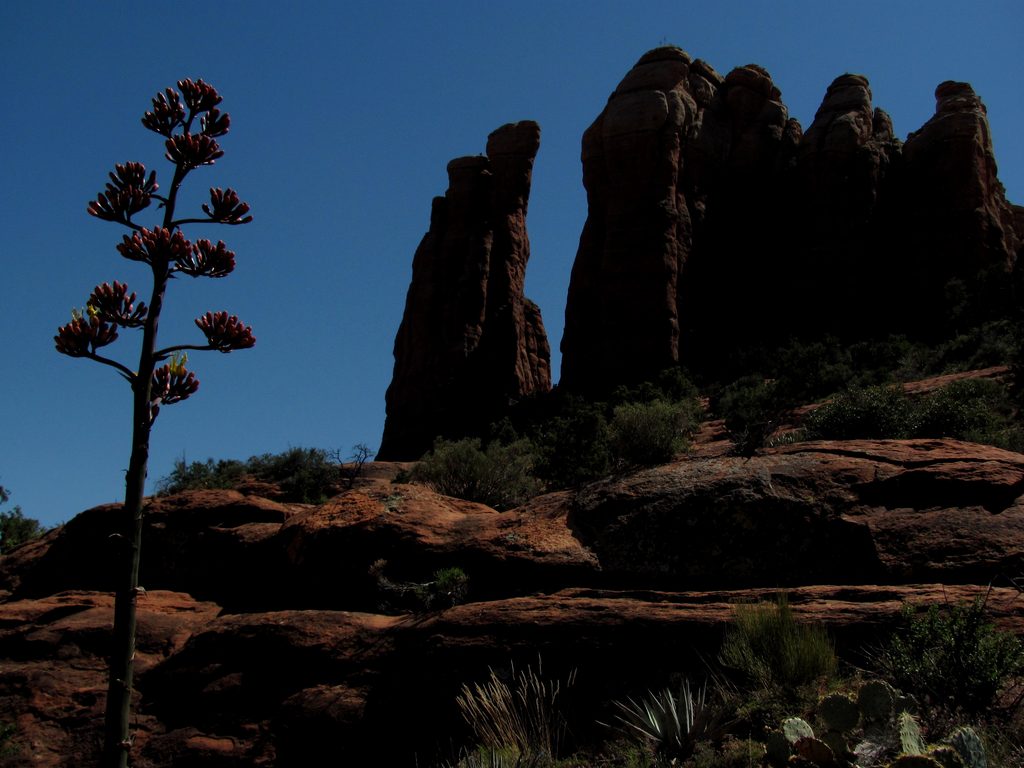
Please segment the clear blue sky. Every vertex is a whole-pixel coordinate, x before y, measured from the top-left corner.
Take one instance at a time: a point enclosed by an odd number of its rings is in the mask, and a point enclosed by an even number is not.
[[[123,231],[85,214],[114,163],[138,159],[167,179],[160,141],[138,123],[153,94],[183,77],[204,78],[219,88],[232,121],[223,159],[189,178],[195,208],[209,186],[234,187],[252,206],[256,221],[247,227],[190,229],[191,236],[222,237],[237,254],[238,270],[226,280],[177,280],[170,290],[160,332],[164,344],[202,341],[191,320],[208,310],[228,309],[255,327],[257,347],[229,355],[195,354],[189,363],[203,383],[195,398],[162,411],[153,434],[150,482],[168,473],[174,459],[239,458],[301,445],[346,450],[359,441],[378,447],[394,337],[401,318],[413,253],[428,225],[431,197],[444,193],[448,159],[483,152],[488,132],[508,121],[535,119],[543,126],[528,220],[532,246],[526,293],[541,305],[553,349],[560,342],[568,277],[586,212],[579,159],[580,138],[622,76],[647,49],[671,42],[725,73],[735,66],[757,62],[770,71],[792,114],[806,129],[832,78],[850,70],[869,77],[876,105],[889,111],[901,139],[933,114],[935,85],[946,79],[971,81],[988,107],[1000,173],[1012,202],[1024,203],[1024,2],[825,2],[617,2],[562,0],[493,2],[171,2],[79,1],[0,4],[0,59],[5,107],[0,127],[0,232],[4,265],[0,480],[27,514],[53,525],[92,505],[121,499],[129,446],[129,391],[110,368],[56,354],[51,338],[97,283],[119,279],[148,297],[146,268],[122,259],[114,249]],[[110,351],[134,367],[138,339],[126,330]]]

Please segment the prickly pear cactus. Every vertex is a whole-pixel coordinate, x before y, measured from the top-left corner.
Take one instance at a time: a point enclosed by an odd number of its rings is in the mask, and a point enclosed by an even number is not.
[[[813,737],[805,737],[798,740],[793,746],[797,755],[806,760],[818,766],[828,766],[834,764],[834,754],[832,750],[825,742]]]
[[[956,729],[946,741],[958,752],[966,768],[987,768],[987,759],[983,744],[975,730],[967,725]]]
[[[841,732],[831,730],[819,735],[819,738],[828,745],[835,755],[842,755],[849,751],[850,745],[845,736]]]
[[[849,697],[838,693],[825,696],[819,703],[818,714],[827,726],[828,730],[841,733],[850,731],[857,727],[860,717],[860,712],[856,702]]]
[[[799,739],[806,738],[814,738],[814,732],[810,725],[802,719],[797,717],[792,717],[784,719],[781,725],[781,729],[787,740],[791,745],[795,744]]]
[[[929,749],[927,755],[938,762],[944,768],[965,768],[965,765],[960,755],[955,748],[949,745],[941,745]]]
[[[899,716],[897,723],[901,751],[907,755],[922,755],[925,751],[925,745],[921,735],[920,729],[914,717],[907,712],[902,712]]]
[[[881,722],[888,721],[893,715],[893,709],[896,693],[894,689],[886,683],[881,681],[870,681],[862,686],[858,694],[857,705],[865,722]]]

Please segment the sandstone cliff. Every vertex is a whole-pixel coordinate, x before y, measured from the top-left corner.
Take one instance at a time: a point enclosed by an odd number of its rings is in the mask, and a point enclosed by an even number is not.
[[[540,129],[535,122],[526,121],[502,126],[488,137],[486,156],[456,158],[448,164],[449,186],[444,197],[434,199],[429,230],[416,251],[404,316],[396,338],[394,375],[386,396],[387,418],[378,459],[415,459],[425,452],[437,435],[463,435],[485,425],[511,403],[523,397],[550,389],[550,352],[539,308],[524,297],[523,288],[529,252],[526,218],[534,158],[539,147]]]
[[[652,50],[626,75],[582,140],[582,161],[589,211],[573,270],[566,311],[561,385],[573,391],[643,380],[676,363],[710,370],[738,348],[780,341],[794,335],[831,333],[850,339],[894,331],[925,337],[1005,311],[1012,301],[1012,278],[1024,237],[1018,230],[1021,213],[1007,202],[998,180],[985,109],[969,85],[949,82],[938,86],[936,115],[904,144],[895,138],[889,115],[874,107],[867,78],[845,74],[833,81],[806,133],[789,114],[767,71],[755,65],[740,66],[724,77],[676,47]]]

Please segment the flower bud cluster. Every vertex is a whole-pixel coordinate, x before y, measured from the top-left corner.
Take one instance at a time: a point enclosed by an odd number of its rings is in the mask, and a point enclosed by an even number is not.
[[[98,318],[102,321],[123,327],[140,327],[144,325],[148,310],[144,302],[140,302],[135,306],[136,295],[133,291],[129,296],[127,285],[114,281],[112,286],[106,283],[96,287],[90,296],[87,305],[90,315]]]
[[[188,170],[196,168],[202,165],[209,165],[214,163],[216,159],[222,157],[224,153],[215,139],[205,134],[193,134],[185,133],[172,136],[165,143],[167,151],[164,156],[172,162]]]
[[[185,111],[181,103],[179,93],[168,87],[163,93],[159,93],[152,100],[153,110],[145,113],[142,119],[143,125],[150,130],[162,135],[169,137],[176,128],[184,123]]]
[[[151,172],[147,180],[144,165],[136,162],[115,165],[115,171],[109,174],[111,181],[106,184],[105,191],[98,194],[96,200],[90,202],[87,209],[90,214],[104,220],[124,223],[128,223],[132,216],[150,205],[152,195],[158,188],[155,172]]]
[[[210,204],[202,204],[202,210],[214,221],[231,224],[242,224],[251,222],[254,217],[247,215],[250,209],[249,205],[241,201],[236,191],[230,188],[223,191],[219,188],[210,188]]]
[[[168,364],[153,371],[150,402],[151,406],[151,418],[155,418],[161,404],[169,405],[185,400],[197,391],[199,387],[199,382],[193,373],[185,369],[183,365]]]
[[[154,230],[143,229],[129,237],[124,235],[122,242],[116,247],[123,257],[130,260],[140,261],[153,265],[165,265],[187,257],[192,247],[180,230],[171,231],[165,228],[158,228]]]
[[[225,311],[214,313],[208,312],[203,316],[195,320],[196,325],[203,331],[207,338],[209,345],[215,349],[224,353],[254,347],[255,341],[251,326],[244,326],[237,316],[230,315]]]
[[[118,338],[117,327],[102,320],[96,314],[90,313],[86,316],[73,312],[73,318],[71,322],[59,328],[57,334],[54,338],[56,348],[58,352],[72,357],[85,357],[95,353],[96,349],[106,346]]]
[[[218,278],[226,276],[232,272],[235,266],[235,253],[227,249],[224,242],[219,240],[215,247],[209,240],[203,239],[192,245],[188,253],[178,258],[174,270],[195,277],[203,276],[214,278]]]

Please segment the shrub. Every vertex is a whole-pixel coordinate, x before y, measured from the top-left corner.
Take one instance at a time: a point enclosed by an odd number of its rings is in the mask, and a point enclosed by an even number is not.
[[[844,440],[902,438],[911,436],[916,426],[915,408],[900,386],[877,386],[849,390],[838,395],[809,414],[803,423],[806,436],[812,438]]]
[[[791,406],[791,402],[777,382],[754,375],[738,379],[723,390],[714,402],[714,410],[724,421],[726,430],[734,446],[734,452],[743,455],[751,455],[758,449],[768,444],[770,438],[782,421],[784,416]]]
[[[603,405],[598,403],[589,403],[579,398],[567,398],[557,414],[540,423],[533,432],[538,456],[536,471],[537,476],[556,488],[574,487],[607,474],[610,470],[612,459],[610,432]]]
[[[0,512],[0,552],[6,553],[17,546],[40,536],[46,530],[38,520],[24,516],[20,506],[16,506],[8,511]]]
[[[14,506],[11,510],[0,512],[0,553],[5,553],[17,546],[40,536],[47,530],[38,520],[24,516],[20,506]],[[10,497],[10,492],[0,485],[0,504],[6,503]],[[0,729],[0,737],[4,731]]]
[[[978,599],[969,605],[961,604],[942,609],[933,605],[922,613],[909,604],[903,608],[901,624],[887,644],[874,657],[880,671],[902,690],[915,695],[927,697],[935,704],[972,713],[981,713],[991,706],[1003,685],[1013,676],[1024,670],[1024,648],[1014,635],[996,630],[984,615],[985,599]]]
[[[837,663],[833,642],[824,628],[816,625],[800,624],[795,621],[786,595],[782,592],[774,604],[741,604],[736,606],[734,620],[727,631],[719,657],[722,664],[739,672],[750,681],[764,688],[778,687],[791,690],[833,673]]]
[[[376,584],[379,599],[378,610],[388,613],[407,611],[419,612],[434,609],[451,607],[465,602],[469,589],[469,576],[459,567],[449,567],[434,571],[433,580],[424,583],[393,581],[386,576],[384,572],[388,564],[385,559],[377,559],[369,568],[369,574]]]
[[[485,504],[499,510],[511,509],[541,492],[541,484],[531,473],[536,460],[533,444],[526,440],[520,440],[506,446],[493,441],[484,451],[478,438],[466,438],[458,441],[437,440],[432,451],[425,455],[410,473],[410,481],[426,485],[439,493]]]
[[[914,436],[923,437],[954,437],[960,439],[989,443],[997,440],[1001,430],[1009,425],[1012,412],[1008,394],[1000,383],[992,380],[969,379],[952,383],[924,397],[917,403]]]
[[[614,454],[619,461],[628,465],[651,465],[670,461],[674,455],[686,448],[688,435],[694,427],[690,410],[682,404],[655,400],[648,403],[628,403],[615,407],[610,427],[611,446]]]
[[[264,482],[277,484],[281,490],[283,500],[301,503],[318,503],[337,491],[343,480],[355,480],[343,476],[342,468],[335,459],[335,455],[323,449],[297,447],[278,454],[268,453],[251,457],[245,462],[231,459],[214,461],[211,457],[204,462],[196,461],[189,464],[183,459],[177,460],[171,473],[157,483],[158,494],[168,494],[191,490],[236,487],[247,477]]]
[[[575,681],[575,670],[563,681],[544,679],[540,660],[536,672],[530,666],[518,672],[512,666],[510,683],[492,669],[487,683],[463,686],[456,701],[462,715],[480,744],[495,750],[509,749],[514,751],[515,755],[530,758],[544,757],[553,758],[558,755],[567,735],[568,727],[561,706],[564,691],[572,687]]]
[[[205,462],[195,461],[189,464],[183,458],[175,461],[171,473],[157,482],[157,493],[161,495],[177,493],[188,490],[197,490],[219,488],[231,488],[238,485],[247,469],[245,464],[236,460],[215,460],[209,457]]]
[[[279,454],[265,454],[250,458],[247,463],[247,472],[259,480],[278,484],[286,500],[303,503],[318,503],[336,491],[342,479],[340,466],[329,451],[318,448],[306,448],[296,447]]]

